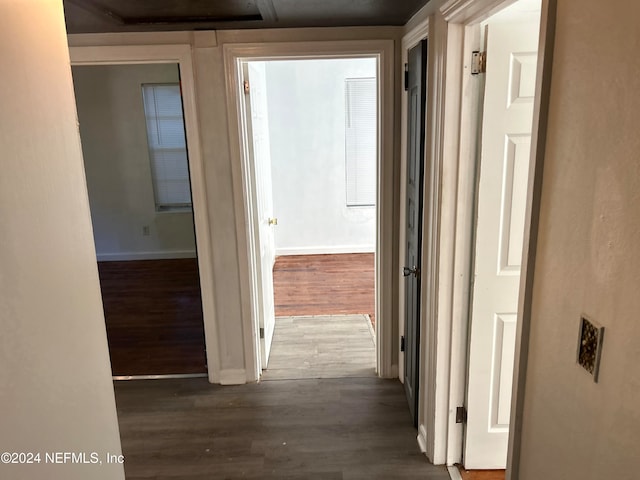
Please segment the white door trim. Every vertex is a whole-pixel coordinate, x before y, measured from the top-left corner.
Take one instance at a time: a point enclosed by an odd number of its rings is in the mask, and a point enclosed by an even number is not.
[[[440,10],[445,20],[449,23],[471,25],[476,24],[486,19],[498,11],[503,9],[518,0],[450,0],[442,6]]]
[[[455,422],[455,408],[464,404],[466,386],[467,336],[473,243],[473,219],[476,177],[476,151],[478,82],[467,75],[471,51],[479,41],[477,24],[515,0],[451,0],[445,4],[435,18],[446,23],[438,30],[444,38],[432,39],[429,53],[432,61],[444,63],[430,66],[429,78],[439,77],[443,86],[434,86],[436,98],[428,109],[432,114],[433,130],[440,133],[431,139],[435,165],[440,165],[441,192],[439,214],[431,220],[439,223],[438,280],[437,316],[426,316],[427,329],[426,347],[434,359],[434,376],[426,376],[419,390],[430,392],[434,401],[424,401],[425,414],[426,454],[434,463],[452,465],[462,460],[463,427]],[[525,243],[523,251],[513,397],[509,446],[507,479],[517,480],[517,467],[520,449],[520,436],[530,319],[530,308],[538,222],[541,183],[549,94],[556,0],[543,0],[533,125],[532,146],[525,226]]]
[[[251,260],[256,241],[251,220],[253,202],[248,180],[248,160],[243,148],[241,93],[239,62],[243,60],[262,60],[278,58],[337,58],[370,56],[378,58],[379,100],[379,144],[376,255],[376,299],[377,371],[379,376],[386,378],[397,377],[398,373],[392,351],[397,338],[393,334],[393,280],[394,196],[394,46],[392,40],[373,40],[369,41],[345,41],[239,44],[225,44],[223,48],[227,94],[227,110],[229,118],[230,152],[231,153],[235,212],[241,278],[242,320],[245,354],[246,381],[256,381],[260,376],[256,308],[256,277]]]
[[[212,257],[204,169],[200,142],[196,101],[194,73],[191,46],[187,44],[168,45],[102,46],[69,46],[71,65],[100,65],[166,63],[175,63],[179,65],[183,97],[183,104],[192,196],[195,229],[205,336],[205,342],[208,361],[208,378],[211,383],[219,383],[220,379],[218,336],[214,301],[213,262]]]

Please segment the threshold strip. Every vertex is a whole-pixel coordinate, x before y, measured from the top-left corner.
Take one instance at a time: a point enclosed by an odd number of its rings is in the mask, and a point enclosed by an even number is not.
[[[124,375],[112,376],[113,380],[123,381],[130,380],[145,380],[168,379],[175,379],[198,378],[203,378],[208,377],[208,373],[195,373],[193,374],[171,374],[149,375]]]

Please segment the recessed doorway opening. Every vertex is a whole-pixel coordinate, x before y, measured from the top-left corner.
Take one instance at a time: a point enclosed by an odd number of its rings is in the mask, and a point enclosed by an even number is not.
[[[207,376],[204,325],[186,136],[179,65],[175,63],[154,63],[150,64],[76,65],[72,67],[81,138],[112,369],[114,379],[153,378],[172,376]]]
[[[256,237],[253,251],[255,274],[258,279],[254,298],[259,306],[257,313],[262,379],[331,378],[345,376],[374,376],[376,371],[376,344],[374,331],[376,318],[375,251],[377,240],[377,175],[379,159],[378,62],[374,56],[354,58],[239,60],[239,69],[242,76],[241,109],[244,151],[249,169],[248,185],[253,197],[251,220]]]

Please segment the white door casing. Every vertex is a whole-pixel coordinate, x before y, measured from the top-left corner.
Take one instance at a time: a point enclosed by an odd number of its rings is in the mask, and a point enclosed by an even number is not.
[[[256,333],[257,290],[259,286],[255,266],[255,255],[256,233],[253,220],[254,190],[246,140],[244,97],[242,90],[242,66],[243,61],[291,58],[314,58],[373,57],[378,60],[378,76],[379,147],[378,170],[376,257],[376,317],[378,325],[376,329],[377,361],[377,374],[384,378],[398,378],[397,357],[398,336],[393,327],[393,311],[394,273],[399,267],[391,252],[395,236],[393,199],[394,195],[394,107],[395,49],[393,40],[358,40],[304,41],[288,42],[280,41],[240,44],[223,44],[223,54],[226,76],[226,100],[229,119],[230,152],[236,215],[236,237],[241,272],[240,285],[242,293],[242,329],[246,375],[247,382],[259,380],[259,344]]]
[[[255,205],[254,226],[258,239],[256,247],[256,274],[260,278],[261,288],[257,290],[258,316],[260,343],[260,360],[262,369],[267,368],[275,324],[273,277],[273,268],[275,261],[275,247],[274,234],[271,166],[266,79],[266,63],[254,61],[242,63],[244,83],[246,117],[246,126],[250,163],[255,173],[252,175]]]
[[[478,194],[472,307],[470,321],[467,398],[466,403],[468,409],[464,453],[464,466],[469,469],[505,468],[506,464],[516,333],[516,323],[528,177],[537,57],[537,49],[540,15],[531,13],[530,19],[513,22],[487,21],[487,66],[482,126],[482,140]]]

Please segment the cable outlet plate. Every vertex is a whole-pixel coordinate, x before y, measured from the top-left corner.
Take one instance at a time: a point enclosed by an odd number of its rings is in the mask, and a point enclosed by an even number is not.
[[[580,320],[579,335],[578,340],[577,363],[585,369],[592,377],[595,383],[598,381],[599,370],[604,333],[604,328],[583,315]]]

